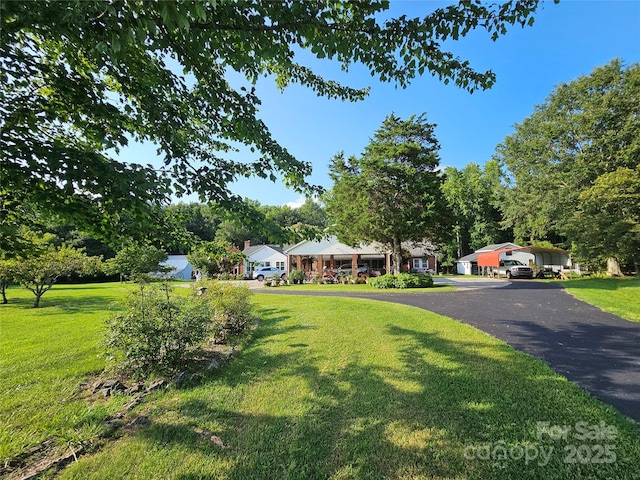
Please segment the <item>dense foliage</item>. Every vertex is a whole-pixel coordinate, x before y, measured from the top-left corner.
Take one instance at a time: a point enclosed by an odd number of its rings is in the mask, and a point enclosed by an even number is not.
[[[332,223],[332,229],[342,242],[353,245],[363,242],[379,242],[392,252],[394,269],[397,274],[402,263],[402,242],[419,242],[425,239],[436,242],[446,237],[449,233],[447,207],[441,193],[442,176],[439,171],[439,144],[434,133],[435,125],[427,122],[425,115],[413,116],[405,121],[391,113],[384,121],[381,127],[377,130],[361,156],[345,159],[341,153],[332,159],[330,176],[334,184],[326,199],[327,211]]]
[[[193,248],[187,256],[194,270],[198,269],[210,276],[220,273],[229,271],[232,266],[242,262],[245,258],[237,248],[229,244],[218,241],[216,242],[204,242]]]
[[[2,186],[0,190],[1,228],[14,226],[21,204],[32,201],[41,209],[67,217],[77,226],[117,241],[124,236],[147,237],[162,230],[160,208],[173,195],[197,193],[202,203],[212,201],[225,208],[244,211],[247,216],[259,219],[228,187],[229,183],[244,176],[278,179],[295,190],[313,196],[319,189],[305,182],[312,165],[294,157],[273,139],[267,126],[259,118],[255,83],[265,75],[282,88],[294,82],[309,88],[321,96],[353,101],[365,98],[368,88],[354,88],[326,79],[299,62],[298,52],[303,49],[318,59],[329,58],[347,70],[352,63],[364,64],[375,78],[405,87],[415,76],[427,72],[470,91],[491,87],[495,80],[494,72],[479,72],[443,47],[445,40],[456,40],[474,29],[483,29],[495,40],[511,25],[531,25],[540,0],[519,0],[487,5],[466,0],[425,13],[423,18],[384,18],[389,1],[218,1],[166,2],[65,0],[17,1],[0,2],[0,109],[4,121],[0,136]],[[126,164],[116,157],[133,140],[156,144],[162,166]],[[237,160],[238,145],[247,151],[245,159]]]
[[[442,246],[441,251],[448,253],[448,258],[441,258],[441,265],[448,260],[462,257],[488,244],[493,244],[513,240],[512,232],[502,227],[499,206],[505,194],[505,189],[501,181],[502,173],[500,166],[495,159],[485,163],[484,167],[474,163],[470,163],[460,170],[454,167],[448,167],[444,169],[445,179],[442,186],[442,193],[447,201],[449,213],[453,220],[453,237],[451,242]]]
[[[640,228],[632,205],[637,205],[638,183],[634,180],[640,161],[640,117],[637,112],[640,101],[640,65],[635,64],[625,67],[619,59],[597,68],[590,74],[556,87],[543,104],[536,107],[532,115],[516,126],[515,133],[507,137],[497,151],[498,157],[505,167],[510,188],[501,206],[505,224],[514,228],[516,240],[563,242],[567,248],[574,241],[586,262],[599,264],[608,257],[624,262],[639,264]],[[601,201],[598,196],[605,191],[610,191]]]
[[[371,287],[379,289],[396,289],[419,288],[427,288],[433,286],[433,280],[431,276],[427,274],[400,273],[396,276],[388,274],[377,277],[371,277],[368,279],[368,283]]]
[[[119,274],[121,281],[125,279],[130,279],[135,280],[141,276],[153,272],[160,272],[162,268],[159,263],[166,261],[168,257],[167,253],[160,249],[151,245],[138,244],[127,246],[118,251],[115,257],[105,262],[105,270],[110,274]]]

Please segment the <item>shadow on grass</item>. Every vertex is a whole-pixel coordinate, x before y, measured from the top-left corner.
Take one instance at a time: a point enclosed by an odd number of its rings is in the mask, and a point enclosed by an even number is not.
[[[128,293],[124,292],[120,298],[112,293],[106,294],[101,294],[100,290],[96,290],[96,284],[70,285],[55,285],[43,294],[38,308],[34,308],[35,296],[30,290],[16,286],[12,287],[8,292],[8,306],[27,309],[38,315],[45,315],[55,309],[60,309],[67,313],[90,314],[98,311],[113,310],[118,310],[123,307]],[[79,295],[80,291],[86,291],[86,296]],[[61,314],[59,310],[54,314]]]
[[[163,419],[138,434],[151,444],[150,449],[174,445],[200,452],[209,460],[226,464],[224,478],[236,479],[417,478],[632,478],[639,469],[640,440],[632,423],[623,421],[614,411],[591,402],[586,394],[554,375],[543,363],[520,354],[507,346],[446,339],[436,332],[419,331],[401,326],[400,321],[388,326],[382,333],[396,348],[394,367],[368,364],[354,358],[337,368],[327,369],[325,365],[333,359],[331,352],[312,348],[294,339],[297,331],[315,328],[288,323],[287,313],[272,309],[257,336],[255,347],[248,348],[215,380],[218,385],[233,389],[259,381],[268,393],[270,382],[295,378],[306,386],[295,401],[302,413],[256,414],[192,396],[179,401],[175,412],[180,420],[174,424]],[[581,420],[593,425],[602,420],[620,429],[616,444],[618,459],[614,464],[566,464],[564,446],[578,442],[571,438],[558,442],[536,438],[537,422],[548,422],[552,425],[574,425]],[[478,447],[499,445],[522,450],[525,446],[553,448],[555,452],[543,466],[541,460],[509,457],[479,459]],[[225,446],[216,445],[208,435],[199,434],[195,427],[213,422],[220,427],[213,433]],[[294,349],[281,353],[270,353],[269,342],[287,343]],[[284,392],[263,400],[266,404],[291,402]],[[205,477],[199,472],[179,472],[173,477],[185,480]]]

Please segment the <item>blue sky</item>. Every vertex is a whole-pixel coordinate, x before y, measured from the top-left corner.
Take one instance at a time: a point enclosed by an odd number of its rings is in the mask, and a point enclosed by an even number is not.
[[[529,116],[537,104],[541,104],[557,85],[571,81],[616,58],[621,58],[627,65],[640,61],[640,0],[563,0],[558,4],[545,1],[532,27],[514,27],[504,36],[493,43],[483,31],[473,32],[459,41],[447,43],[446,47],[480,71],[491,69],[497,74],[497,81],[492,89],[471,94],[452,85],[445,85],[426,73],[405,89],[377,81],[363,68],[354,65],[348,73],[341,72],[337,64],[301,56],[301,62],[324,76],[358,88],[371,86],[370,96],[363,101],[352,103],[318,97],[310,90],[294,85],[280,92],[268,78],[258,81],[257,91],[262,101],[260,115],[276,140],[298,158],[313,163],[311,182],[330,189],[328,168],[331,157],[342,150],[347,155],[359,155],[385,117],[392,112],[403,118],[426,111],[428,121],[437,124],[436,135],[441,145],[441,165],[462,168],[470,162],[482,164],[491,158],[496,146],[513,131],[513,126]],[[230,187],[235,193],[267,205],[297,204],[305,200],[281,183],[255,179],[243,179]],[[391,15],[423,16],[448,2],[425,0],[392,0]],[[125,150],[120,156],[121,160],[148,163],[155,155],[152,147],[136,147]],[[176,201],[195,201],[195,198],[183,198]]]

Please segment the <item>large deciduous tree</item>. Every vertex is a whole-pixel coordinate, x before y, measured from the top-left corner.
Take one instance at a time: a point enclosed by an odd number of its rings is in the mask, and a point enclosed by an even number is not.
[[[512,25],[531,25],[540,0],[522,0],[488,4],[465,0],[427,13],[421,18],[384,18],[389,1],[283,1],[260,0],[167,2],[80,0],[2,1],[0,2],[0,109],[2,113],[0,211],[3,217],[27,200],[48,211],[64,214],[77,226],[121,238],[132,225],[121,218],[134,218],[137,233],[143,220],[154,223],[159,211],[155,206],[174,195],[197,193],[201,200],[239,209],[247,206],[227,188],[229,183],[241,176],[281,177],[286,185],[310,195],[318,191],[304,180],[311,170],[310,163],[295,158],[275,140],[258,115],[259,100],[254,86],[262,75],[272,78],[280,88],[296,82],[326,97],[357,101],[367,96],[367,88],[353,88],[322,77],[299,61],[298,51],[306,50],[313,56],[337,61],[346,71],[354,62],[365,66],[375,78],[405,86],[417,75],[427,72],[470,91],[491,87],[495,80],[493,71],[478,72],[466,61],[443,49],[443,41],[463,37],[472,29],[483,29],[495,40]],[[160,167],[119,162],[117,155],[131,140],[155,143],[164,164]],[[239,161],[232,156],[238,145],[246,146],[253,156]]]
[[[579,194],[578,207],[569,223],[569,231],[576,244],[576,252],[581,258],[588,259],[594,263],[604,263],[608,257],[628,261],[633,264],[636,275],[640,275],[640,165],[635,169],[619,168],[612,172],[599,176],[591,187]],[[608,269],[615,274],[621,274],[619,267],[614,264]]]
[[[500,202],[504,192],[504,188],[501,182],[502,171],[497,160],[491,160],[485,164],[484,168],[477,164],[471,163],[459,170],[454,167],[446,167],[444,171],[445,179],[442,188],[443,193],[448,203],[450,213],[454,221],[453,229],[456,254],[458,258],[474,251],[485,245],[502,241],[509,234],[500,228],[501,216],[497,206]]]
[[[341,153],[332,159],[330,175],[335,184],[326,197],[327,212],[331,221],[331,227],[341,241],[353,245],[363,242],[378,242],[392,251],[394,271],[397,275],[402,264],[402,243],[427,239],[435,243],[445,237],[449,230],[445,201],[441,192],[442,177],[439,171],[439,144],[434,133],[435,125],[427,122],[424,114],[403,120],[391,113],[384,121],[361,156],[345,159]]]
[[[570,242],[573,238],[589,250],[597,245],[600,250],[598,258],[609,257],[618,261],[631,261],[632,244],[614,246],[611,241],[603,241],[594,229],[594,215],[603,220],[608,216],[612,225],[619,220],[605,202],[592,201],[594,196],[585,192],[603,183],[611,184],[613,177],[621,181],[621,176],[599,178],[623,169],[635,170],[640,163],[640,65],[634,64],[627,67],[617,59],[604,66],[595,69],[591,74],[559,86],[550,94],[545,103],[536,107],[532,115],[516,126],[516,131],[498,147],[498,156],[505,165],[511,188],[502,206],[505,223],[514,228],[516,237],[534,242],[541,240]],[[624,243],[629,237],[625,235],[618,240]]]

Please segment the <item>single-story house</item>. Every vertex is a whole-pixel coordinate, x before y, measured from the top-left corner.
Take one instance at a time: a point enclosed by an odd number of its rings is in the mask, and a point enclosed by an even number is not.
[[[363,244],[353,247],[338,241],[337,237],[329,236],[319,240],[306,240],[287,248],[284,252],[288,258],[288,272],[294,268],[310,273],[319,273],[327,269],[333,270],[345,265],[365,265],[372,270],[391,272],[391,254],[382,244],[376,243]],[[404,249],[408,252],[410,257],[406,265],[401,269],[425,272],[437,270],[437,263],[433,245],[427,242],[403,245]]]
[[[405,269],[403,265],[403,270],[406,270],[421,273],[436,273],[438,269],[436,251],[436,247],[429,242],[420,242],[418,243],[413,243],[403,247],[409,254],[409,259]]]
[[[186,255],[169,255],[167,260],[159,264],[162,266],[167,266],[172,268],[168,274],[171,278],[187,280],[191,279],[193,270],[192,266],[189,262]]]
[[[250,240],[245,241],[244,248],[242,252],[246,257],[240,269],[239,273],[248,278],[252,278],[253,272],[255,268],[273,266],[282,270],[289,272],[287,257],[282,248],[276,245],[251,245]]]

